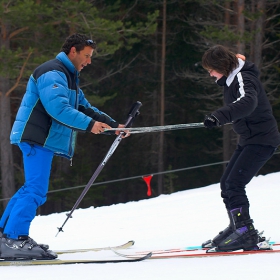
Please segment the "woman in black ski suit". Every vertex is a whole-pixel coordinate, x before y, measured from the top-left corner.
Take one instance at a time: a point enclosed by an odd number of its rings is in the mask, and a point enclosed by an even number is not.
[[[249,202],[245,190],[246,185],[250,182],[253,177],[274,153],[280,142],[280,137],[276,121],[273,115],[271,106],[263,87],[259,79],[259,71],[253,63],[243,60],[241,55],[237,55],[221,45],[218,45],[211,48],[203,54],[202,63],[203,67],[209,72],[210,76],[215,77],[218,85],[223,87],[224,101],[225,106],[218,109],[205,118],[204,123],[205,127],[210,128],[231,123],[235,132],[239,135],[239,141],[236,149],[229,162],[220,182],[221,190],[221,195],[225,204],[230,220],[230,225],[224,230],[219,233],[213,240],[203,243],[203,247],[214,247],[207,252],[224,251],[232,251],[240,249],[249,250],[259,249],[257,246],[259,239],[258,231],[253,227],[253,221],[250,217],[249,212]]]

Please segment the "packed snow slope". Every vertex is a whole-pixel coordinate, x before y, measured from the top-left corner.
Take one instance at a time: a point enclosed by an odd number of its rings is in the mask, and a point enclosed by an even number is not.
[[[64,232],[60,232],[56,238],[57,228],[62,225],[66,217],[66,213],[53,214],[46,216],[37,216],[33,222],[31,228],[30,236],[38,242],[49,244],[52,250],[100,247],[122,244],[130,240],[135,240],[135,245],[129,249],[120,251],[130,253],[147,250],[178,248],[195,245],[199,245],[204,241],[213,237],[228,225],[228,219],[220,195],[219,184],[214,184],[199,189],[184,191],[140,201],[95,208],[77,209],[64,227]],[[13,267],[0,267],[0,280],[46,280],[53,279],[64,280],[79,279],[88,280],[92,279],[105,280],[158,280],[176,280],[180,279],[197,280],[203,279],[212,280],[250,279],[255,280],[280,280],[280,274],[279,266],[280,253],[274,254],[260,254],[240,256],[231,256],[204,258],[152,259],[134,263],[104,264],[81,264],[53,266]],[[256,177],[246,187],[251,206],[251,216],[254,220],[255,227],[260,231],[264,230],[265,237],[271,237],[271,241],[280,242],[279,218],[280,214],[280,173],[274,173]],[[115,258],[115,254],[109,250],[105,252],[96,252],[61,255],[60,258],[71,259],[99,258],[104,257]]]

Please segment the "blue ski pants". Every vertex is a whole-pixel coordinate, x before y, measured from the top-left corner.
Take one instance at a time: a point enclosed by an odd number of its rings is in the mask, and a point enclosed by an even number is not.
[[[222,177],[220,182],[221,190],[221,197],[222,197],[226,207],[229,210],[242,207],[248,209],[249,209],[249,201],[246,194],[245,188],[246,186],[261,168],[272,156],[277,148],[267,145],[247,145],[242,147],[238,145],[238,146],[231,158]]]
[[[23,142],[18,145],[22,152],[23,156],[25,183],[14,195],[9,202],[2,216],[0,223],[0,228],[3,228],[3,233],[7,235],[7,237],[14,239],[18,239],[18,236],[25,235],[29,235],[30,224],[35,217],[37,208],[45,202],[48,189],[51,166],[54,153],[45,148]]]

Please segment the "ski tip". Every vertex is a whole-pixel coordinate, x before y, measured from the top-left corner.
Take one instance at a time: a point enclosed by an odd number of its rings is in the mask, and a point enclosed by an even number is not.
[[[129,260],[133,261],[137,261],[135,262],[140,261],[141,261],[151,258],[153,254],[154,253],[150,252],[145,255],[141,257],[134,256],[130,256],[128,255],[124,257],[128,258],[132,258]]]
[[[140,261],[148,259],[152,257],[153,253],[151,252],[145,255],[141,258],[137,259]]]

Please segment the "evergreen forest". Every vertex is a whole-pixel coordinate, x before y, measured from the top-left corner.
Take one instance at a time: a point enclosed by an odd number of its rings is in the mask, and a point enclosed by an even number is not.
[[[10,144],[10,131],[25,90],[29,77],[37,66],[57,55],[66,37],[74,33],[86,34],[97,43],[97,49],[92,59],[92,63],[82,70],[80,76],[80,86],[91,104],[121,123],[125,123],[130,107],[137,101],[141,102],[140,114],[133,123],[134,127],[160,126],[203,122],[205,116],[223,105],[222,90],[202,67],[201,60],[203,53],[213,45],[220,44],[227,46],[233,51],[244,55],[257,66],[278,123],[280,124],[280,0],[90,0],[20,0],[0,0],[0,161],[1,165],[0,182],[0,214],[9,199],[24,183],[22,156],[18,147]],[[101,206],[128,202],[199,187],[219,182],[226,164],[234,150],[238,140],[231,125],[209,130],[203,127],[159,132],[135,134],[123,139],[78,207]],[[37,210],[40,215],[70,210],[108,151],[116,136],[79,133],[72,165],[66,158],[54,157],[47,202]],[[279,171],[279,156],[277,151],[258,174],[265,174]],[[144,179],[150,175],[151,196],[147,196],[147,185]]]

